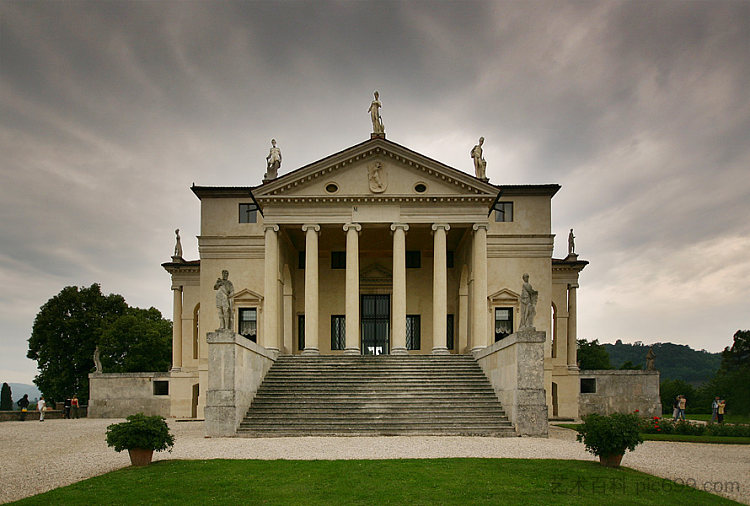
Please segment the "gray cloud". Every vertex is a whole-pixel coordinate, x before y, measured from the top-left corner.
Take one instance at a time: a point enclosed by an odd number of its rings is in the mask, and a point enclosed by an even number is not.
[[[588,337],[675,341],[716,350],[728,344],[735,329],[749,326],[741,302],[749,300],[747,247],[750,234],[750,147],[750,62],[750,2],[533,1],[529,2],[151,2],[3,2],[0,32],[0,141],[2,181],[0,188],[0,292],[2,329],[0,368],[27,382],[30,368],[21,358],[36,310],[65,285],[102,282],[104,291],[122,293],[131,304],[158,307],[169,316],[171,304],[167,275],[159,266],[171,253],[174,228],[181,227],[187,255],[196,259],[200,204],[188,190],[189,184],[258,184],[271,136],[277,138],[284,152],[284,170],[290,170],[364,140],[370,131],[366,111],[373,89],[380,89],[388,138],[469,172],[468,149],[484,134],[489,176],[497,183],[561,183],[564,189],[553,199],[553,231],[563,238],[574,225],[581,254],[592,262],[582,275],[580,335]]]

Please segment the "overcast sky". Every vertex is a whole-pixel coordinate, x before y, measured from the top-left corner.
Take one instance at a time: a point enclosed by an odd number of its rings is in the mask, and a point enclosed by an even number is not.
[[[172,255],[175,228],[181,228],[186,259],[198,259],[199,203],[189,185],[258,185],[262,179],[271,136],[283,150],[282,174],[369,138],[371,126],[367,112],[374,88],[380,91],[387,138],[463,171],[473,172],[469,151],[482,134],[488,174],[494,184],[559,183],[563,188],[552,201],[556,257],[565,256],[568,228],[575,228],[577,253],[591,263],[582,273],[579,294],[579,336],[588,339],[681,343],[715,352],[731,344],[733,332],[750,326],[750,2],[709,1],[377,2],[0,2],[0,381],[31,383],[36,365],[25,357],[34,316],[45,302],[65,286],[101,283],[104,293],[121,293],[131,306],[156,307],[171,319],[170,277],[159,265]]]

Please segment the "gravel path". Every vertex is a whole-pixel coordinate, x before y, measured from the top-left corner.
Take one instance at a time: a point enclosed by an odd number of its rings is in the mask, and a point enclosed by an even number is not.
[[[585,452],[582,444],[575,442],[574,431],[552,427],[550,439],[528,438],[429,437],[308,437],[301,445],[301,438],[244,439],[240,438],[203,438],[202,422],[168,422],[177,439],[173,453],[155,453],[155,460],[170,459],[369,459],[464,457],[543,458],[593,460],[593,456]],[[127,452],[117,453],[106,446],[104,436],[107,425],[122,420],[81,419],[17,422],[3,422],[0,426],[0,502],[8,502],[130,465]],[[722,490],[721,494],[750,505],[750,447],[743,445],[720,445],[648,441],[624,457],[622,465],[669,479],[687,481],[710,491]],[[739,489],[728,491],[726,484],[739,482]]]

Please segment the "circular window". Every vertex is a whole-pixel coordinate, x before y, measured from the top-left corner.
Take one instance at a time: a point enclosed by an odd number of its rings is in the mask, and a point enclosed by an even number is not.
[[[418,183],[414,186],[414,190],[419,193],[423,193],[425,192],[427,188],[425,184],[423,183]]]
[[[328,183],[325,188],[327,192],[332,194],[337,192],[339,188],[337,184],[333,183]]]

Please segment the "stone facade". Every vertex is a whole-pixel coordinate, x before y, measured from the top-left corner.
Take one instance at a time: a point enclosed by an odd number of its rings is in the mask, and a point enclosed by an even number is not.
[[[559,185],[496,185],[443,164],[390,141],[381,133],[345,150],[253,187],[191,187],[201,204],[200,260],[186,261],[178,256],[162,266],[171,274],[174,299],[173,363],[168,414],[172,416],[232,420],[252,396],[253,389],[277,354],[465,354],[475,352],[491,371],[498,369],[512,384],[494,386],[498,392],[514,392],[513,408],[523,433],[544,434],[547,417],[578,417],[578,370],[576,364],[576,293],[579,273],[587,263],[573,254],[564,259],[552,259],[551,203]],[[224,269],[233,283],[233,334],[243,334],[247,341],[211,334],[220,326],[213,287]],[[538,295],[534,332],[519,332],[522,274],[527,273]],[[228,393],[231,382],[224,367],[241,355],[253,356],[233,371],[252,376],[235,399]],[[216,435],[230,429],[216,426]],[[513,362],[516,372],[505,369]]]
[[[636,411],[642,416],[650,417],[662,415],[662,407],[660,397],[660,376],[658,371],[624,370],[582,370],[579,375],[581,384],[579,400],[579,415],[583,416],[591,413],[610,414],[615,412],[626,413],[632,413]]]

